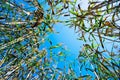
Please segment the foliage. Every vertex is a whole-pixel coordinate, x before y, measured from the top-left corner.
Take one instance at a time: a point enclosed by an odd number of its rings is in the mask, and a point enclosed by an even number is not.
[[[86,70],[91,72],[95,75],[97,80],[106,79],[114,79],[116,80],[120,78],[120,73],[119,75],[120,68],[119,66],[120,62],[119,58],[120,58],[119,50],[120,40],[120,25],[119,27],[120,19],[120,1],[118,0],[107,0],[103,1],[89,1],[89,4],[87,10],[82,9],[80,5],[81,4],[74,3],[77,4],[77,7],[73,5],[69,12],[73,15],[72,16],[68,22],[68,25],[72,27],[78,28],[78,32],[80,35],[79,41],[80,40],[86,41],[85,42],[85,44],[84,44],[82,49],[79,54],[78,59],[80,62],[82,68],[83,66],[83,64]],[[112,44],[112,48],[107,48],[107,42],[111,43]],[[118,49],[115,49],[116,48]],[[115,51],[116,50],[118,51]],[[87,64],[88,63],[90,64]],[[88,65],[85,65],[86,64]]]
[[[43,1],[35,0],[34,1],[30,0],[25,0],[20,3],[16,0],[1,0],[0,5],[0,79],[7,80],[5,79],[16,80],[30,80],[39,79],[44,80],[53,79],[63,80],[68,79],[66,80],[77,79],[79,80],[84,79],[90,79],[94,78],[98,80],[105,79],[113,79],[117,80],[119,78],[120,74],[119,75],[120,68],[119,64],[120,60],[119,50],[120,38],[120,28],[119,24],[120,18],[120,1],[118,0],[93,1],[89,1],[89,5],[87,10],[82,9],[80,5],[77,2],[77,0],[47,0]],[[80,35],[79,40],[83,40],[85,43],[80,51],[79,55],[77,59],[79,62],[80,73],[84,69],[89,72],[92,72],[92,74],[84,74],[86,75],[81,74],[77,77],[72,65],[77,62],[73,62],[73,64],[69,64],[68,72],[65,65],[64,68],[60,68],[56,67],[59,61],[58,59],[61,57],[64,59],[64,64],[66,61],[66,51],[63,46],[64,45],[59,44],[53,45],[53,42],[47,37],[49,34],[56,33],[53,28],[54,24],[58,23],[62,23],[68,25],[66,26],[74,27]],[[109,40],[113,44],[111,50],[107,49],[106,44]],[[41,46],[47,42],[49,43],[45,48]],[[59,52],[54,52],[54,49],[57,49],[58,47]],[[61,17],[66,19],[65,21],[61,20]],[[46,8],[43,7],[46,6]]]

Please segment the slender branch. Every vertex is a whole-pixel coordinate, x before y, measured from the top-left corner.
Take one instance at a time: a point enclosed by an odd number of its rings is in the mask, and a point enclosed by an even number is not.
[[[114,40],[107,38],[103,36],[100,36],[103,38],[110,41],[114,42],[118,42],[119,44],[120,41],[118,40]],[[98,35],[94,34],[94,35],[98,37]]]
[[[107,5],[107,4],[111,4],[119,2],[120,0],[112,0],[114,1],[110,0],[112,1],[105,1],[97,5],[90,9],[93,9],[91,10],[98,9],[99,9]]]
[[[97,80],[101,80],[100,79],[99,77],[95,71],[93,71],[96,76]],[[92,69],[94,69],[93,65],[91,64]]]
[[[25,14],[30,15],[31,13],[15,5],[14,4],[7,1],[6,0],[6,4],[10,5],[12,7],[17,7],[22,10]],[[18,9],[18,11],[19,11],[19,10]]]
[[[17,67],[11,71],[9,71],[4,75],[8,76],[15,72],[19,67]]]
[[[93,69],[93,73],[94,73],[97,79],[98,80],[100,80],[99,76],[97,74],[94,69],[94,67],[91,63],[91,68]],[[88,56],[89,59],[88,59],[89,61],[90,62],[89,58],[90,60],[90,57]]]
[[[9,25],[23,24],[32,23],[36,23],[37,21],[33,20],[29,21],[17,21],[7,22],[4,24]],[[40,20],[39,22],[42,22],[44,20]]]
[[[5,59],[1,59],[3,60],[0,60],[0,67],[5,61]]]
[[[26,35],[25,35],[16,39],[15,39],[12,41],[5,44],[0,47],[0,50],[2,50],[11,45],[24,40],[25,39],[31,37],[33,35],[28,34]]]
[[[32,72],[32,69],[28,74],[25,80],[29,80],[28,79],[30,76]]]

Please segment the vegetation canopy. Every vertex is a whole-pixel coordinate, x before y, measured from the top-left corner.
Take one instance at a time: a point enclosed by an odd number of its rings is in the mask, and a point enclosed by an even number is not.
[[[0,0],[0,80],[50,80],[80,80],[85,79],[89,80],[93,79],[98,80],[116,80],[120,79],[120,41],[120,0],[88,0],[88,4],[87,9],[83,9],[81,5],[82,5],[81,0],[24,0]],[[77,56],[76,60],[70,63],[70,62],[62,68],[57,66],[60,62],[67,63],[67,58],[69,56],[65,47],[61,43],[55,44],[53,42],[48,36],[51,34],[59,34],[53,29],[58,27],[54,25],[59,23],[63,24],[68,27],[73,27],[78,35],[79,33],[78,39],[85,43],[79,51],[79,56]],[[77,63],[78,70],[76,71],[74,67]],[[47,47],[42,46],[46,45]],[[86,73],[85,75],[84,70]]]

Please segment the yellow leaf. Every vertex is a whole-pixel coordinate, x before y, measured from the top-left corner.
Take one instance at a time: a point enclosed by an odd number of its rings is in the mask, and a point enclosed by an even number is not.
[[[110,26],[112,24],[108,21],[107,21],[103,24],[106,26]]]

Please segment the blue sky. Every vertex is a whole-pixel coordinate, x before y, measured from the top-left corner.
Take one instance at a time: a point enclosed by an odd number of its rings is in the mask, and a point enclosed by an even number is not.
[[[56,43],[62,43],[65,47],[66,45],[66,47],[70,53],[71,54],[75,56],[77,56],[79,52],[80,48],[81,45],[82,47],[83,42],[77,39],[78,37],[78,33],[75,33],[75,32],[74,28],[69,28],[69,27],[62,24],[59,24],[55,25],[55,31],[60,33],[56,34],[51,34],[49,37]]]

